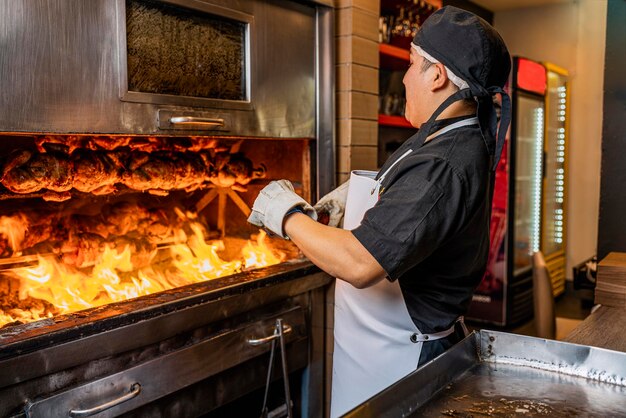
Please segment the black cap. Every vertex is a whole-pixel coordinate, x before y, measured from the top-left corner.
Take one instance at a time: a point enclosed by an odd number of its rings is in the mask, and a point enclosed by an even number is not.
[[[433,13],[423,24],[414,38],[413,43],[420,47],[427,53],[450,69],[454,73],[468,83],[474,96],[488,96],[487,89],[494,87],[503,88],[507,81],[511,67],[511,59],[507,48],[503,40],[496,30],[486,21],[470,12],[451,6],[446,6]]]

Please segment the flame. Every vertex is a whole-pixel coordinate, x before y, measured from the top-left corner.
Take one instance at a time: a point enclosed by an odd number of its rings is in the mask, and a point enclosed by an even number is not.
[[[282,262],[285,258],[285,253],[275,253],[266,245],[265,240],[267,234],[261,229],[256,239],[256,244],[249,241],[247,243],[242,250],[245,262],[245,268],[250,268],[273,265]]]
[[[45,309],[42,307],[34,307],[26,310],[19,308],[14,308],[10,310],[13,315],[5,313],[0,309],[0,327],[5,324],[19,321],[20,322],[30,322],[51,317],[54,316],[50,313],[45,314]]]
[[[227,262],[222,260],[217,254],[218,250],[223,249],[223,242],[219,241],[211,243],[206,243],[200,226],[196,223],[192,223],[190,226],[194,234],[188,240],[186,245],[176,245],[171,248],[171,252],[173,257],[173,264],[177,269],[183,273],[185,277],[193,282],[198,282],[233,274],[241,270],[242,263],[238,261]]]
[[[0,216],[0,236],[6,238],[10,245],[15,251],[19,251],[28,229],[28,220],[24,214],[18,214],[13,216]]]
[[[33,298],[48,303],[50,308],[35,306],[24,309],[16,307],[3,311],[4,305],[0,305],[0,326],[17,321],[28,322],[138,297],[190,284],[209,280],[233,274],[245,270],[277,264],[284,260],[286,254],[276,252],[265,243],[266,234],[262,231],[253,240],[248,240],[242,249],[240,258],[229,261],[223,260],[218,253],[224,250],[224,243],[220,241],[207,241],[202,227],[199,223],[190,221],[188,226],[191,231],[189,237],[180,230],[177,236],[185,242],[170,246],[171,263],[164,267],[158,268],[153,266],[137,269],[133,266],[131,249],[127,246],[120,250],[106,246],[97,264],[87,272],[78,268],[64,264],[54,257],[46,257],[38,256],[38,265],[11,270],[13,276],[19,280],[19,300],[24,301]]]

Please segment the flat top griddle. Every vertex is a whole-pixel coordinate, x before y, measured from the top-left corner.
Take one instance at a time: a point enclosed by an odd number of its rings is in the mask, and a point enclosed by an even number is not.
[[[626,417],[626,353],[562,342],[493,331],[482,330],[473,333],[453,348],[349,412],[346,417],[577,417]]]

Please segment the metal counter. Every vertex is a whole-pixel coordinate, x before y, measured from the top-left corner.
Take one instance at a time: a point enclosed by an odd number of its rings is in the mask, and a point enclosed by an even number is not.
[[[473,333],[454,347],[348,413],[346,417],[436,417],[447,416],[458,417],[481,416],[509,417],[514,416],[542,416],[559,417],[582,416],[602,416],[607,417],[626,416],[626,353],[562,342],[493,331],[482,330]]]

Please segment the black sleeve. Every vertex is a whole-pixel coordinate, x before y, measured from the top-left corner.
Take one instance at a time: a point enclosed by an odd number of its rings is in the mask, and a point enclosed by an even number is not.
[[[353,230],[354,235],[386,271],[390,280],[396,280],[405,272],[425,259],[455,233],[464,215],[464,193],[462,180],[445,161],[438,159],[414,158],[404,163],[397,176],[383,191],[376,205],[367,211],[360,226]]]

